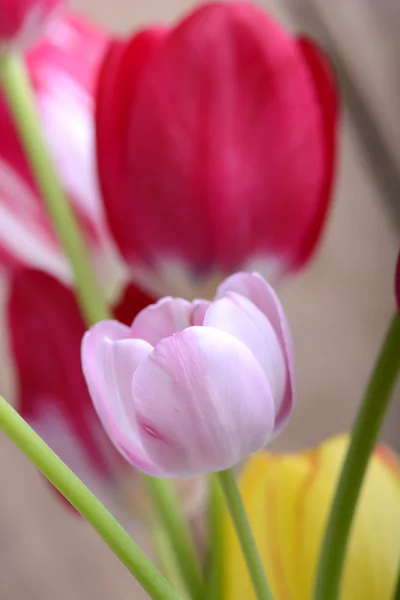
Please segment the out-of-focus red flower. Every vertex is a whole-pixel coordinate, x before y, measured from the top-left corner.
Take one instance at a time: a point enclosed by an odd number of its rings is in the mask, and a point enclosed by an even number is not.
[[[107,39],[103,33],[78,17],[70,15],[54,21],[48,29],[45,36],[27,55],[28,68],[35,89],[37,105],[43,129],[64,188],[76,213],[92,258],[93,265],[104,288],[110,293],[123,279],[123,267],[111,240],[103,214],[96,179],[94,153],[94,87],[100,61],[104,53]],[[72,283],[71,270],[53,231],[42,200],[35,184],[11,116],[0,92],[0,260],[8,269],[22,264],[43,269],[66,283]],[[12,0],[12,6],[23,3]]]
[[[80,346],[85,327],[72,291],[46,273],[37,270],[24,268],[13,273],[9,282],[9,294],[6,315],[17,384],[17,407],[22,415],[36,431],[81,479],[96,493],[115,507],[126,478],[132,470],[127,463],[123,461],[107,438],[94,410],[81,369],[80,356]],[[115,309],[115,315],[130,324],[137,312],[154,300],[137,289],[130,286]]]
[[[48,22],[65,3],[65,0],[0,0],[0,51],[25,48],[39,37],[43,29]]]
[[[236,270],[257,270],[268,277],[297,269],[308,260],[319,238],[331,195],[336,152],[337,112],[336,92],[329,66],[312,42],[292,36],[259,8],[244,2],[222,2],[202,6],[173,28],[151,27],[124,41],[111,41],[101,69],[97,91],[96,124],[98,171],[108,220],[116,241],[135,278],[157,294],[174,293],[184,296],[211,295],[221,278]]]

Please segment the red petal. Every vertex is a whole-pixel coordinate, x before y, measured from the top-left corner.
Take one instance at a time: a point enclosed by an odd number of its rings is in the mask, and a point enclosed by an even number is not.
[[[161,28],[154,28],[140,33],[128,42],[114,41],[110,43],[99,73],[96,95],[96,148],[99,180],[104,203],[111,230],[123,255],[128,258],[131,253],[132,240],[137,233],[134,224],[127,232],[126,221],[130,216],[132,196],[127,179],[126,147],[128,141],[126,137],[129,117],[134,106],[137,89],[144,70],[153,54],[159,47],[168,31]]]
[[[137,314],[140,311],[150,304],[154,303],[155,299],[151,297],[132,284],[129,284],[125,289],[121,298],[116,306],[114,306],[113,313],[117,320],[127,325],[130,325]]]
[[[298,45],[307,63],[315,83],[315,88],[318,95],[318,100],[322,115],[322,133],[324,145],[326,173],[321,186],[320,202],[316,204],[316,210],[314,219],[310,226],[304,239],[302,249],[297,258],[297,267],[306,262],[318,242],[332,195],[332,191],[336,166],[339,108],[339,102],[334,75],[327,58],[313,41],[305,37],[298,39]]]
[[[12,276],[11,289],[8,305],[8,314],[12,350],[14,355],[19,385],[20,413],[33,425],[48,417],[49,412],[61,417],[79,441],[94,470],[105,475],[109,473],[111,458],[116,452],[103,433],[101,440],[97,416],[92,405],[82,372],[80,360],[80,347],[85,328],[72,291],[45,273],[31,269],[21,269]],[[68,447],[65,456],[60,457],[68,462]],[[108,452],[111,456],[105,456],[104,448]]]

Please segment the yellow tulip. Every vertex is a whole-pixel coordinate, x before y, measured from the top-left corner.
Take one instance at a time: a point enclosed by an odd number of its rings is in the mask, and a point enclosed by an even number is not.
[[[295,454],[282,454],[260,453],[249,460],[240,478],[240,488],[275,600],[311,600],[319,551],[330,505],[340,469],[349,441],[348,436],[340,436],[328,440],[315,449]],[[378,446],[370,463],[353,526],[343,575],[341,600],[392,600],[400,564],[400,464],[397,457],[383,446]],[[255,600],[252,586],[230,521],[226,515],[224,533],[225,554],[224,569],[224,600]]]

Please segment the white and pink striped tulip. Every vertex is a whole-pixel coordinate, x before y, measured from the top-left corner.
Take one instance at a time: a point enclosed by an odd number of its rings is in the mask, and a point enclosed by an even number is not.
[[[230,277],[219,287],[214,301],[197,300],[190,302],[180,298],[167,297],[141,311],[129,327],[115,321],[99,322],[85,334],[82,345],[82,360],[84,373],[91,397],[100,419],[110,439],[125,458],[140,470],[158,477],[182,477],[226,469],[264,447],[282,428],[290,415],[293,404],[293,352],[290,331],[281,305],[273,290],[259,274],[242,272]]]

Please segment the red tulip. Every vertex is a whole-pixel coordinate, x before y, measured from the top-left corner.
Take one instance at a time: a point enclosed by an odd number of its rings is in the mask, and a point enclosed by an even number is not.
[[[55,21],[47,31],[46,36],[27,55],[28,66],[36,94],[36,100],[44,132],[63,184],[80,223],[94,267],[104,288],[111,291],[122,278],[122,265],[118,259],[106,225],[98,192],[94,161],[93,101],[94,85],[100,61],[105,50],[106,38],[102,32],[73,15]],[[10,114],[0,93],[0,261],[8,267],[22,264],[43,269],[68,284],[72,281],[70,268],[54,233],[43,203],[32,176]]]
[[[43,28],[55,13],[65,4],[65,0],[0,0],[0,50],[17,49],[28,46],[39,36]]]
[[[334,84],[328,64],[310,41],[293,37],[259,8],[247,3],[222,2],[202,6],[173,28],[154,27],[142,31],[126,41],[111,41],[101,69],[97,91],[96,131],[98,171],[109,224],[119,248],[137,280],[159,294],[204,295],[204,287],[213,288],[227,274],[240,269],[256,269],[269,277],[297,269],[308,260],[319,238],[331,195],[336,149],[337,107]]]
[[[11,350],[14,358],[18,392],[18,407],[22,415],[50,446],[82,480],[104,499],[117,498],[129,469],[128,464],[123,461],[107,438],[93,408],[81,369],[80,358],[80,346],[85,327],[72,291],[46,273],[31,269],[20,269],[10,277],[10,290],[6,316],[8,321]],[[126,292],[120,303],[115,309],[115,316],[130,324],[137,312],[154,300],[131,286]]]

